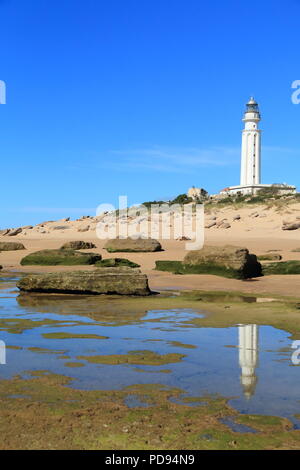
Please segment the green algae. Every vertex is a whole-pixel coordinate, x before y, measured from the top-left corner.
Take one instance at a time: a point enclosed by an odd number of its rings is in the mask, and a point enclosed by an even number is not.
[[[118,365],[121,364],[149,365],[153,366],[179,362],[185,357],[185,355],[176,353],[164,354],[159,354],[149,350],[138,350],[134,351],[130,351],[126,354],[105,355],[85,356],[77,356],[77,359],[82,360],[86,360],[91,363],[100,364]]]
[[[62,354],[66,352],[67,351],[56,350],[52,350],[47,348],[35,347],[28,347],[27,349],[32,352],[40,353],[45,354]]]
[[[190,349],[195,349],[198,348],[194,345],[190,344],[186,344],[179,341],[169,341],[168,344],[175,347]]]
[[[298,449],[300,444],[300,431],[292,429],[291,423],[285,418],[240,414],[228,405],[227,400],[222,397],[211,396],[187,398],[185,405],[174,402],[174,398],[181,399],[182,389],[166,387],[160,384],[135,385],[119,390],[100,391],[96,390],[88,391],[71,388],[72,380],[68,377],[43,371],[33,371],[28,379],[18,377],[8,380],[0,380],[0,398],[2,405],[0,428],[1,436],[0,449],[62,449],[149,450],[212,449],[216,450],[245,449]],[[221,418],[233,416],[236,422],[242,422],[257,430],[258,434],[233,432],[220,422]],[[128,407],[124,402],[130,394],[152,406],[146,407]],[[195,406],[190,407],[188,401],[193,402]],[[14,396],[23,396],[15,400]]]
[[[102,336],[94,334],[79,334],[63,332],[56,332],[54,333],[43,333],[42,336],[47,339],[108,339],[108,337],[106,336]]]

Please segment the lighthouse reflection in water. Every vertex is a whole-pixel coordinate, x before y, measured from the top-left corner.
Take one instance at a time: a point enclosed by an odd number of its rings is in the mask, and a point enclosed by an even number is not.
[[[254,395],[257,382],[256,369],[258,365],[258,325],[239,325],[239,363],[241,370],[240,380],[243,390],[244,395],[248,400]]]

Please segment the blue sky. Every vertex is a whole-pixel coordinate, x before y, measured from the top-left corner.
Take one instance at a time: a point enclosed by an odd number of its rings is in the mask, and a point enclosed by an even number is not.
[[[70,216],[74,218],[86,214],[94,215],[97,205],[103,203],[117,204],[118,195],[128,195],[129,204],[174,196],[185,191],[192,185],[203,187],[213,194],[226,186],[239,183],[242,114],[245,103],[252,94],[259,102],[262,114],[263,144],[263,183],[286,182],[299,186],[300,162],[300,105],[291,104],[292,82],[300,78],[299,62],[299,36],[300,0],[207,1],[191,0],[0,0],[0,77],[7,85],[7,104],[0,106],[1,208],[0,227],[15,226]]]

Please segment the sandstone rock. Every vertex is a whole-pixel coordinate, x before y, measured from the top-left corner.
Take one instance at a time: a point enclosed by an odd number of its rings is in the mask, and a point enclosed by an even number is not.
[[[0,230],[0,236],[4,236],[8,234],[10,231],[10,229],[2,229],[4,230]]]
[[[147,276],[143,274],[138,270],[125,267],[121,268],[101,268],[91,272],[82,271],[64,272],[57,273],[28,275],[24,277],[18,282],[17,286],[21,291],[30,292],[55,293],[86,294],[92,294],[96,295],[103,294],[135,295],[140,296],[146,296],[151,294],[148,284]]]
[[[23,244],[22,243],[8,242],[0,242],[0,251],[12,251],[21,250],[25,250],[25,248]]]
[[[157,240],[153,239],[144,239],[140,238],[136,239],[129,238],[123,239],[118,238],[116,239],[108,240],[104,247],[109,253],[116,252],[153,252],[162,251],[161,244]]]
[[[32,253],[25,257],[21,261],[21,265],[42,265],[49,266],[62,265],[66,266],[77,265],[92,265],[101,260],[101,255],[94,253],[84,253],[68,249],[69,250],[53,250],[49,249]]]
[[[241,216],[239,215],[237,215],[233,217],[233,221],[240,220],[241,218]]]
[[[220,228],[227,229],[231,228],[231,225],[228,223],[226,222],[222,224],[218,227]]]
[[[205,225],[206,226],[204,227],[208,229],[214,227],[212,226],[216,226],[216,222],[214,221],[211,222]]]
[[[260,255],[258,256],[258,260],[261,261],[266,261],[281,260],[282,258],[283,257],[279,254],[273,253],[265,253],[267,254]]]
[[[69,227],[67,226],[58,225],[60,226],[55,226],[51,228],[54,230],[64,230],[69,229]]]
[[[300,228],[300,222],[295,222],[297,223],[292,223],[287,225],[283,225],[282,228],[282,230],[296,230]]]
[[[78,232],[84,232],[89,231],[90,227],[89,225],[87,226],[82,228],[78,228]]]
[[[91,249],[96,248],[96,245],[91,242],[79,241],[71,241],[66,243],[60,248],[63,249],[71,249],[76,250]]]
[[[217,221],[216,223],[217,227],[219,227],[225,222],[227,222],[227,218],[223,218],[223,219]]]
[[[188,252],[184,259],[183,263],[190,266],[201,265],[205,265],[209,268],[212,266],[219,267],[221,272],[222,268],[227,273],[232,273],[232,277],[236,277],[243,279],[262,276],[262,268],[255,255],[249,253],[247,248],[238,247],[227,245],[228,246],[219,247],[207,246],[200,250],[196,250]]]
[[[14,229],[8,232],[10,233],[6,234],[9,236],[15,236],[22,232],[22,228],[20,227],[21,228]]]
[[[102,259],[101,261],[97,261],[95,264],[96,267],[117,267],[115,268],[122,267],[138,268],[141,266],[129,260],[124,258],[108,258],[106,259]]]

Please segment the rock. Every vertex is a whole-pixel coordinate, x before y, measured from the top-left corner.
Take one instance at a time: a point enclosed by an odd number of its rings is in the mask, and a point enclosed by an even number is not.
[[[91,242],[79,241],[71,241],[66,243],[60,248],[63,249],[71,249],[76,250],[91,249],[96,248],[96,245]]]
[[[31,225],[26,225],[28,226],[23,226],[22,229],[25,230],[29,230],[33,229],[33,226]]]
[[[15,236],[22,232],[22,228],[20,227],[21,228],[14,229],[8,232],[10,233],[6,234],[9,236]]]
[[[196,250],[188,252],[184,259],[183,263],[190,266],[203,265],[204,268],[207,267],[207,273],[215,268],[219,271],[221,276],[223,271],[224,275],[242,279],[262,276],[262,268],[255,255],[249,253],[248,249],[246,248],[227,245],[222,247],[205,246],[202,250]]]
[[[213,222],[209,222],[209,223],[205,225],[205,229],[206,227],[208,229],[214,227],[212,226],[216,226],[216,221],[211,221]]]
[[[228,221],[226,220],[228,219],[224,218],[220,220],[219,219],[216,223],[216,226],[219,227],[222,225],[224,225],[222,224]]]
[[[62,265],[66,266],[77,265],[92,265],[101,260],[101,255],[94,253],[84,253],[72,250],[53,250],[49,249],[32,253],[25,257],[21,261],[21,265],[43,265],[47,266]]]
[[[239,214],[233,217],[233,221],[236,221],[241,219],[241,217]]]
[[[51,228],[54,230],[64,230],[69,229],[69,227],[67,226],[58,225],[60,226],[55,226]]]
[[[153,252],[162,251],[161,244],[157,240],[153,239],[144,239],[140,238],[136,239],[129,238],[123,239],[118,238],[116,239],[108,240],[104,247],[109,253],[118,252]]]
[[[138,268],[141,266],[129,260],[124,258],[109,258],[107,259],[102,259],[101,261],[97,261],[95,264],[96,267],[118,267],[125,266],[133,268]]]
[[[84,232],[89,231],[90,227],[89,225],[87,226],[82,228],[78,228],[78,232]]]
[[[10,229],[3,229],[5,230],[0,230],[0,236],[4,236],[7,235],[10,231]]]
[[[222,224],[218,227],[220,228],[227,229],[231,228],[231,225],[228,223],[226,222]]]
[[[9,251],[24,250],[26,249],[22,243],[8,242],[0,242],[0,251]]]
[[[296,230],[300,228],[300,222],[295,222],[297,223],[291,223],[287,225],[283,225],[282,228],[282,230]]]
[[[91,272],[81,271],[65,272],[46,274],[36,274],[24,276],[18,283],[17,286],[21,291],[30,292],[55,293],[86,294],[92,294],[96,295],[103,294],[111,294],[128,295],[147,296],[151,294],[148,284],[147,276],[143,274],[139,270],[126,267],[121,267],[117,268],[102,268]]]
[[[282,258],[283,257],[279,254],[271,253],[266,253],[268,254],[259,255],[258,258],[259,261],[266,261],[281,260]]]
[[[187,241],[191,240],[191,238],[186,236],[182,236],[178,238],[177,237],[176,241]]]

